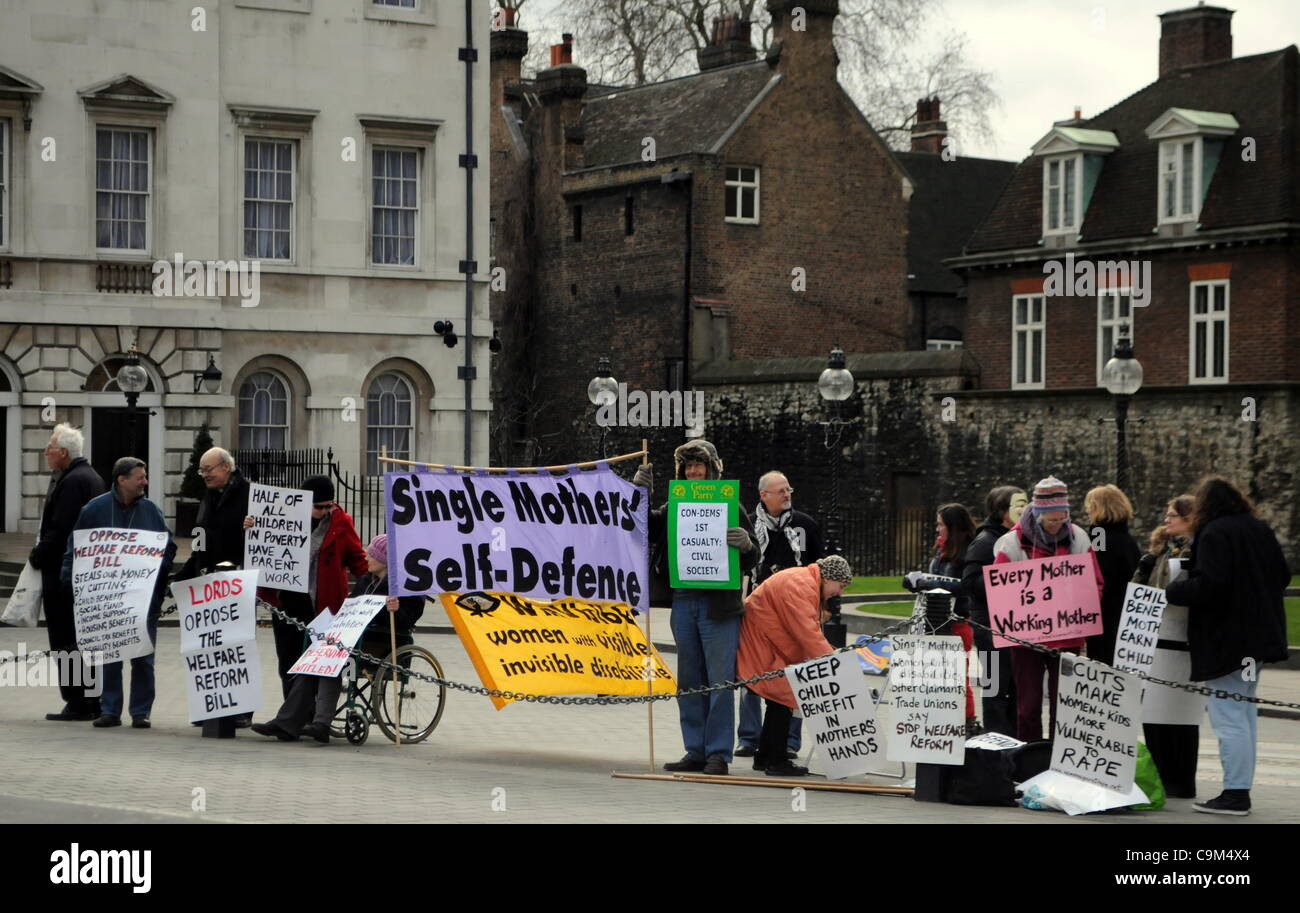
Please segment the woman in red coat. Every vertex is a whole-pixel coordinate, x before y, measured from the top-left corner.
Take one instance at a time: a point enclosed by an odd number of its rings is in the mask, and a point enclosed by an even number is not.
[[[849,564],[841,555],[830,555],[808,566],[788,568],[769,577],[746,599],[737,657],[737,670],[740,678],[748,678],[831,653],[833,649],[822,634],[821,624],[829,615],[827,599],[841,595],[852,578]],[[770,776],[802,776],[808,774],[808,768],[795,765],[786,757],[786,739],[796,700],[786,677],[780,676],[751,684],[749,689],[767,700],[764,720],[753,764],[754,770],[763,770]]]

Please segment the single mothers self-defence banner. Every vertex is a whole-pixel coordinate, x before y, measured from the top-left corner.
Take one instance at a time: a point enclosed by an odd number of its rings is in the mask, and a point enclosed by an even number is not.
[[[134,529],[97,528],[74,530],[72,581],[74,600],[74,621],[78,647],[90,665],[119,662],[154,653],[154,647],[148,635],[147,618],[168,541],[168,533]]]
[[[669,485],[668,518],[668,548],[670,585],[675,588],[739,589],[741,584],[738,550],[727,546],[726,539],[727,528],[739,525],[738,480],[673,480]]]
[[[563,473],[461,474],[453,472],[405,472],[385,474],[390,590],[395,595],[417,595],[492,590],[542,598],[571,598],[624,603],[643,611],[648,606],[647,553],[648,514],[646,493],[602,464],[592,471],[572,469]]]
[[[1007,634],[1032,643],[1077,639],[1102,633],[1102,624],[1095,570],[1095,560],[1091,552],[985,566],[984,571],[987,597],[995,647],[1016,646],[1015,642],[1001,636]]]
[[[308,565],[310,554],[311,492],[250,483],[249,512],[253,519],[253,526],[245,531],[245,568],[261,568],[263,573],[261,585],[269,588],[304,593],[309,592]]]
[[[180,650],[185,670],[190,722],[256,711],[262,707],[261,670],[256,641],[255,593],[259,574],[257,568],[217,573],[173,584],[180,624]]]

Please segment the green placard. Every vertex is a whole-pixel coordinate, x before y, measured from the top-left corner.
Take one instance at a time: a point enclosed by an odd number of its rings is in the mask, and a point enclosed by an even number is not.
[[[735,480],[693,481],[674,479],[669,484],[668,521],[668,548],[670,585],[675,588],[740,589],[741,581],[738,550],[726,545],[726,529],[739,525],[739,483]]]

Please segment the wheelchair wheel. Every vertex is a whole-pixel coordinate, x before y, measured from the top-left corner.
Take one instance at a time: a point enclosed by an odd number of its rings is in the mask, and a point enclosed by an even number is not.
[[[363,714],[353,712],[348,714],[345,724],[345,735],[349,743],[356,745],[362,745],[368,737],[369,731],[369,723]]]
[[[392,669],[384,669],[371,684],[374,720],[386,737],[396,742],[397,699],[395,692],[400,690],[401,724],[401,742],[411,744],[425,740],[439,723],[444,708],[446,687],[411,676],[411,672],[440,678],[444,677],[440,664],[428,650],[413,644],[398,647],[395,663],[403,669],[398,674],[400,689],[395,689]]]
[[[371,699],[368,690],[371,684],[370,674],[364,671],[353,678],[345,668],[341,694],[341,701],[330,724],[330,733],[336,738],[348,737],[347,721],[349,716],[368,710]]]

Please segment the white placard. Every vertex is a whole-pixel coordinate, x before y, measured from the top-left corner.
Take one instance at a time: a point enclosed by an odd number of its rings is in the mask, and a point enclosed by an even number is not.
[[[965,747],[986,750],[1008,750],[1021,747],[1027,743],[1001,733],[993,732],[986,732],[966,740]]]
[[[960,765],[964,763],[965,731],[965,699],[967,659],[960,637],[893,635],[894,647],[890,662],[889,686],[893,696],[893,713],[886,754],[890,761]]]
[[[217,573],[174,584],[181,634],[181,652],[187,688],[189,722],[256,711],[262,707],[261,676],[256,639],[255,594],[259,576],[257,569]]]
[[[74,597],[74,621],[78,646],[88,665],[119,662],[150,654],[155,649],[148,635],[147,620],[162,560],[167,548],[169,533],[134,529],[96,528],[74,530],[72,582]]]
[[[269,588],[304,593],[309,592],[308,576],[309,570],[311,518],[311,491],[276,487],[250,483],[249,508],[254,524],[245,534],[244,568],[260,568],[263,573],[261,585]]]
[[[1122,611],[1116,635],[1113,667],[1124,672],[1150,674],[1152,668],[1166,603],[1165,593],[1163,589],[1130,582],[1127,586],[1122,605]]]
[[[302,674],[335,677],[339,675],[349,659],[348,650],[354,646],[367,626],[377,613],[384,608],[388,597],[383,595],[369,595],[348,598],[333,617],[325,631],[323,640],[314,640],[290,670],[289,674]],[[316,631],[320,630],[316,623],[322,620],[319,616],[310,627]]]
[[[1140,729],[1141,696],[1139,679],[1100,663],[1068,653],[1060,655],[1060,674],[1055,728],[1050,769],[1120,792],[1126,792],[1133,786]]]
[[[804,720],[805,738],[811,736],[817,748],[823,752],[827,778],[838,779],[867,772],[881,751],[882,739],[878,736],[874,705],[858,661],[843,655],[836,655],[789,666],[784,670],[796,698],[796,710]]]
[[[677,502],[676,544],[678,577],[681,581],[724,582],[730,579],[729,556],[726,540],[728,525],[728,504],[724,502]]]

